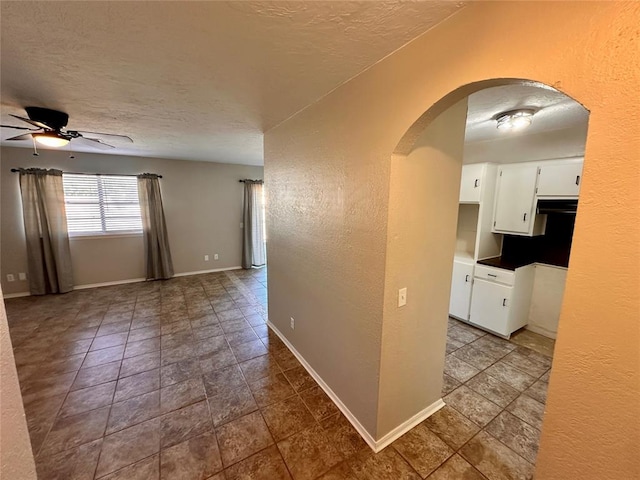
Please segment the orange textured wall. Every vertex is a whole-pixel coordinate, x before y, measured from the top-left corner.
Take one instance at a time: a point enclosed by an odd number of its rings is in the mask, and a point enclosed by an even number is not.
[[[637,104],[640,97],[640,4],[632,2],[472,2],[469,6],[265,135],[265,175],[270,184],[271,268],[278,274],[270,279],[270,321],[285,323],[290,304],[304,305],[306,320],[327,334],[321,343],[313,340],[314,330],[296,329],[291,341],[310,354],[310,362],[352,409],[369,431],[375,431],[376,399],[365,397],[377,380],[375,347],[380,339],[380,262],[387,233],[383,214],[388,208],[390,164],[393,150],[411,125],[438,100],[459,87],[492,78],[526,78],[552,85],[584,104],[591,112],[581,197],[536,472],[536,479],[640,479],[639,425],[640,311],[640,121]],[[311,192],[322,202],[324,192],[336,193],[341,214],[315,207],[307,189],[294,189],[287,181],[300,175],[313,181]],[[286,254],[283,237],[290,246],[309,246],[303,259]],[[328,237],[323,232],[354,232],[354,225],[361,227],[367,238],[338,234]],[[339,303],[335,299],[335,291],[314,286],[314,276],[327,286],[340,285]],[[285,213],[299,211],[294,229],[289,229]],[[347,382],[348,378],[367,378],[367,390]],[[342,263],[333,264],[333,258],[349,262],[348,274],[358,278],[345,278]],[[296,286],[295,301],[286,292],[285,285]],[[354,191],[367,193],[366,198],[348,193]],[[380,220],[373,229],[369,223]]]

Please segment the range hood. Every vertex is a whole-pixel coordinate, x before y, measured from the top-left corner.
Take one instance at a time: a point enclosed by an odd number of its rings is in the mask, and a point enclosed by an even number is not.
[[[578,202],[578,199],[547,200],[540,199],[537,204],[537,208],[536,212],[539,214],[576,214]]]

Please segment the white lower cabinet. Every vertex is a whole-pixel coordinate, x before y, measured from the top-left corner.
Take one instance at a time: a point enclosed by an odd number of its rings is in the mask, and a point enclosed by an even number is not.
[[[481,327],[507,337],[510,333],[507,328],[511,298],[513,287],[493,282],[480,279],[475,279],[469,321]]]
[[[477,326],[507,338],[515,331],[525,326],[528,322],[528,314],[534,278],[534,265],[528,265],[515,270],[514,275],[505,275],[506,270],[478,265],[474,281],[470,309],[469,322]],[[505,283],[501,283],[499,279],[504,279]]]
[[[449,312],[451,316],[467,321],[469,317],[473,278],[474,264],[469,262],[464,262],[456,260],[453,267],[451,291]]]

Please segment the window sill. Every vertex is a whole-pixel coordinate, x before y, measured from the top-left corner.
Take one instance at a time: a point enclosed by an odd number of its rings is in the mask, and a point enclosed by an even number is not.
[[[144,233],[140,232],[138,233],[119,233],[97,234],[89,234],[85,235],[79,234],[69,236],[70,241],[81,240],[107,239],[116,238],[142,237]]]

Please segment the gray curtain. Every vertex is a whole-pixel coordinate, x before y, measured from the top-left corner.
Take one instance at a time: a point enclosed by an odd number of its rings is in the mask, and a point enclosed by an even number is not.
[[[162,201],[158,175],[145,173],[138,176],[138,189],[144,238],[146,271],[146,278],[150,280],[171,278],[174,273]]]
[[[51,293],[65,293],[73,290],[73,280],[62,176],[61,170],[29,169],[19,169],[24,224],[26,239],[30,294],[41,295]]]
[[[246,269],[263,266],[266,264],[266,256],[264,230],[264,214],[263,181],[244,180],[243,238],[243,244],[242,267]]]

